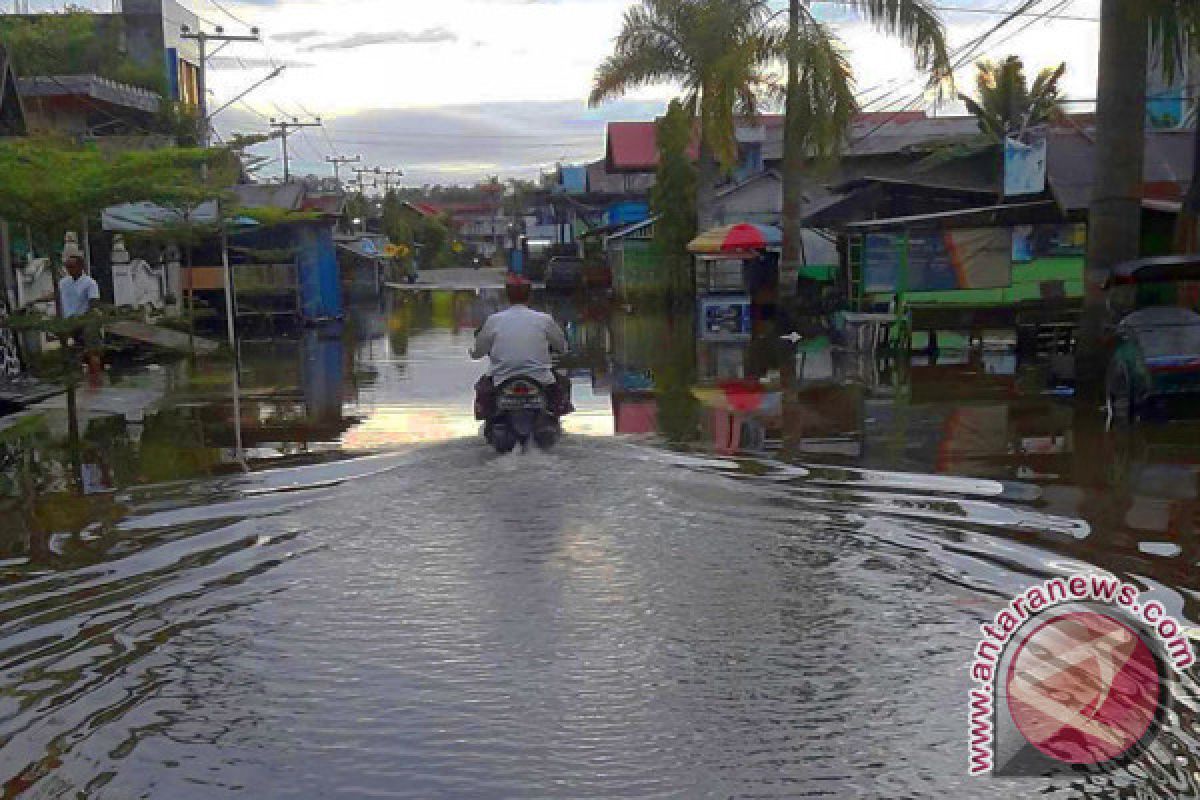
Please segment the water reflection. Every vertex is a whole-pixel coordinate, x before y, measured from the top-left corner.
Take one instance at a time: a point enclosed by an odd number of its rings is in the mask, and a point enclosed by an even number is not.
[[[114,795],[211,796],[236,786],[278,786],[276,769],[296,770],[320,796],[391,793],[397,769],[408,769],[418,796],[480,796],[498,775],[514,797],[561,779],[570,796],[635,796],[722,787],[721,794],[794,796],[796,787],[856,795],[856,769],[902,796],[953,793],[962,770],[960,687],[977,623],[1033,578],[1093,564],[1130,579],[1195,626],[1200,495],[1200,422],[1110,431],[1005,348],[946,350],[900,362],[870,360],[837,347],[831,332],[757,319],[746,336],[701,331],[696,317],[616,308],[601,300],[545,299],[568,335],[576,406],[562,450],[524,459],[495,459],[480,442],[469,388],[483,368],[465,356],[476,326],[502,305],[499,292],[399,292],[380,305],[355,309],[342,326],[280,340],[242,340],[236,364],[207,361],[128,371],[5,421],[0,433],[0,627],[3,633],[0,756],[8,797],[30,788]],[[1044,783],[980,788],[995,797],[1096,794],[1112,787]],[[139,775],[166,775],[199,747],[198,768],[149,787]],[[1160,763],[1163,785],[1191,786],[1171,754]],[[1167,740],[1186,754],[1196,741],[1183,724]],[[716,765],[699,774],[661,768],[666,753],[674,764]],[[865,731],[861,709],[879,707],[875,729]],[[529,758],[549,766],[524,775]],[[131,757],[144,771],[117,768]]]

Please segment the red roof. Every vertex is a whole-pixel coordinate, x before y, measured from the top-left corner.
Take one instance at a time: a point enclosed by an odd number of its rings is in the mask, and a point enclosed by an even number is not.
[[[657,166],[657,150],[656,121],[641,121],[636,122],[613,122],[608,124],[607,141],[607,153],[608,169],[613,172],[652,172]],[[861,112],[855,120],[856,124],[903,124],[927,119],[924,111],[884,112]],[[769,128],[781,127],[785,120],[784,115],[760,115],[753,124]],[[690,154],[693,159],[698,158],[699,150],[698,142],[693,142]]]
[[[609,169],[613,171],[646,171],[653,170],[657,163],[656,131],[655,122],[613,122],[608,125],[607,155]]]

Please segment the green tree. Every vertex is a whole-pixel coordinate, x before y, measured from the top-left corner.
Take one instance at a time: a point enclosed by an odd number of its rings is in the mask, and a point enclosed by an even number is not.
[[[355,193],[349,195],[346,200],[344,215],[346,223],[356,231],[353,221],[357,219],[365,223],[371,211],[370,204],[363,193]]]
[[[597,69],[589,102],[594,107],[643,86],[664,83],[681,84],[685,91],[683,105],[698,121],[700,150],[697,215],[701,227],[712,222],[714,194],[721,168],[730,169],[737,159],[736,118],[755,116],[772,83],[769,68],[779,54],[779,35],[770,28],[771,9],[760,0],[646,0],[627,10],[612,54]]]
[[[783,221],[784,235],[783,261],[792,266],[801,260],[801,211],[803,206],[805,165],[812,156],[837,156],[858,108],[853,89],[853,76],[839,41],[828,28],[815,18],[803,0],[789,0],[788,27],[775,53],[786,63]],[[883,32],[901,38],[912,51],[918,68],[930,74],[930,85],[939,90],[950,82],[952,70],[944,29],[932,3],[925,0],[845,0],[848,5]]]
[[[165,95],[167,88],[165,66],[160,63],[141,64],[130,59],[121,47],[123,18],[118,15],[98,15],[84,9],[69,7],[65,12],[30,16],[0,15],[0,39],[10,52],[17,74],[24,76],[49,76],[83,74],[94,74]]]
[[[449,226],[444,219],[432,218],[424,218],[413,227],[414,242],[420,247],[419,261],[421,269],[429,269],[447,267],[451,262],[451,234]]]
[[[382,221],[383,231],[391,243],[412,245],[414,241],[414,230],[407,220],[404,213],[404,204],[395,190],[390,190],[385,194],[382,204]]]
[[[1006,137],[1017,137],[1027,129],[1062,120],[1062,95],[1058,85],[1066,71],[1066,63],[1041,70],[1030,88],[1022,60],[1017,55],[1011,55],[999,63],[985,58],[976,64],[976,96],[959,95],[968,110],[978,121],[981,132],[990,143],[1003,143]]]
[[[1030,129],[1060,121],[1065,118],[1062,105],[1063,99],[1059,84],[1066,71],[1066,63],[1042,69],[1030,87],[1022,60],[1015,54],[999,62],[985,59],[976,63],[976,96],[959,95],[970,113],[977,119],[980,132],[974,135],[950,140],[939,146],[919,164],[919,169],[929,169],[955,159],[972,157],[993,150],[1002,158],[1002,146],[1007,137],[1019,139]]]
[[[691,258],[686,247],[696,234],[696,170],[689,156],[693,127],[693,117],[689,109],[679,100],[672,100],[666,114],[657,124],[657,142],[659,157],[656,183],[651,196],[651,208],[659,218],[656,227],[656,244],[666,278],[666,286],[670,302],[678,307],[689,303],[693,291]]]
[[[173,148],[109,153],[92,146],[77,145],[54,137],[33,137],[0,141],[0,175],[5,176],[0,194],[0,216],[17,225],[26,225],[42,238],[43,250],[53,250],[68,230],[76,230],[83,219],[98,216],[103,209],[120,203],[145,201],[175,208],[193,206],[221,194],[219,187],[231,185],[233,176],[229,174],[228,151]],[[204,165],[211,167],[207,179],[202,176]]]

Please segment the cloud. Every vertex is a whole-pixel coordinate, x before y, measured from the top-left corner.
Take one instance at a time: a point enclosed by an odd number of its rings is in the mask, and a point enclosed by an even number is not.
[[[606,124],[609,120],[652,119],[663,111],[664,102],[619,101],[596,111],[588,109],[582,98],[575,101],[487,103],[404,109],[372,109],[325,119],[324,134],[310,136],[310,146],[299,140],[293,152],[296,173],[327,174],[329,167],[321,161],[330,147],[344,154],[362,154],[365,165],[403,168],[405,185],[472,183],[492,175],[532,177],[561,160],[568,163],[587,163],[604,157]],[[235,131],[258,130],[263,123],[249,113],[234,107],[216,118],[222,135]],[[279,145],[266,144],[260,152],[272,156]],[[277,165],[266,170],[269,175]]]
[[[324,35],[322,31],[318,30],[302,30],[271,35],[272,40],[284,43],[298,43]]]
[[[314,67],[314,63],[294,60],[271,60],[264,58],[239,58],[220,56],[216,56],[208,59],[209,68],[215,70],[236,70],[273,68],[279,66],[298,69]]]
[[[414,33],[405,31],[375,32],[361,32],[339,39],[306,46],[301,50],[308,52],[331,50],[344,50],[383,44],[425,44],[454,42],[458,40],[457,34],[443,27],[433,27]]]

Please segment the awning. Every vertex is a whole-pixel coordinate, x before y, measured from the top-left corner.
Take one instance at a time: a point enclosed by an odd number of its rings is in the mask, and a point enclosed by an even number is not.
[[[337,247],[358,257],[369,260],[382,260],[390,257],[386,251],[387,245],[371,237],[363,237],[358,239],[342,240],[336,242]]]
[[[688,245],[689,252],[696,254],[741,254],[781,246],[783,241],[783,232],[778,227],[756,224],[740,223],[720,227],[704,232]]]
[[[104,210],[102,214],[102,226],[105,231],[114,232],[144,232],[188,225],[216,225],[218,220],[218,209],[216,201],[206,201],[188,212],[182,213],[178,210],[163,207],[150,203],[134,203],[115,206]]]
[[[885,219],[868,220],[844,225],[847,231],[861,233],[882,230],[921,227],[963,228],[992,227],[1063,222],[1065,218],[1054,201],[1038,201],[1029,203],[998,205]]]

